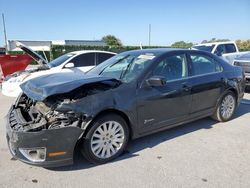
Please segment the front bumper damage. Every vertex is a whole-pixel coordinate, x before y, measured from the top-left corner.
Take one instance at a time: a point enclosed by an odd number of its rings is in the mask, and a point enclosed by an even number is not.
[[[79,127],[75,126],[71,126],[54,129],[45,129],[38,131],[31,132],[15,130],[17,126],[22,126],[22,115],[12,106],[9,111],[6,117],[6,135],[8,144],[10,151],[14,158],[29,164],[38,166],[47,167],[63,166],[73,164],[73,156],[75,147],[77,142],[83,133],[83,130]]]
[[[21,94],[17,99],[15,103],[8,112],[6,121],[7,139],[10,151],[14,157],[24,162],[34,165],[45,167],[49,167],[69,165],[73,163],[73,156],[75,147],[78,141],[82,138],[85,131],[93,118],[98,112],[95,112],[95,107],[102,105],[112,104],[113,99],[96,101],[96,97],[103,92],[109,90],[105,95],[106,97],[110,93],[112,88],[119,86],[120,82],[114,81],[105,81],[105,82],[89,84],[81,86],[67,93],[53,94],[49,96],[42,94],[40,95],[32,93],[37,96],[34,98],[27,95],[30,91],[30,90]],[[39,90],[39,87],[34,87],[33,90]],[[45,92],[49,92],[54,88],[50,88]],[[36,98],[46,98],[42,100],[36,100]]]

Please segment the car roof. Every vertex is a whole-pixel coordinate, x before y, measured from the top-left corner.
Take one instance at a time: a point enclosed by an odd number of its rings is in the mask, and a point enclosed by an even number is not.
[[[222,44],[235,44],[235,42],[233,41],[227,41],[223,42],[217,42],[203,43],[195,45],[192,47],[199,46],[209,46],[215,45],[219,44],[217,45]]]
[[[107,51],[95,50],[81,50],[77,51],[73,51],[68,53],[72,53],[76,55],[90,53],[104,53],[111,54],[115,55],[117,53]]]
[[[145,54],[153,54],[158,56],[159,55],[160,55],[171,52],[177,52],[184,51],[182,52],[191,51],[197,51],[195,50],[184,49],[178,48],[154,48],[150,49],[143,49],[127,51],[120,54],[125,54],[123,55],[130,54],[136,55]]]

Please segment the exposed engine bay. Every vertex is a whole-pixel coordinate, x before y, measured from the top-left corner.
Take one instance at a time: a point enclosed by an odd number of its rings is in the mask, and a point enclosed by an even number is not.
[[[84,121],[88,115],[83,113],[75,113],[73,105],[77,104],[78,101],[87,96],[96,94],[119,86],[120,82],[108,81],[101,82],[93,83],[84,85],[71,91],[67,93],[53,95],[48,97],[42,102],[33,100],[24,94],[21,95],[14,106],[10,114],[10,124],[13,130],[18,131],[32,132],[39,131],[46,129],[55,129],[64,127],[69,126],[77,126],[81,128]],[[65,105],[68,108],[64,108]]]

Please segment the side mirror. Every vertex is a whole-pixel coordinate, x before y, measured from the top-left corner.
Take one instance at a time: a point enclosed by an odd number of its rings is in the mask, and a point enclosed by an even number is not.
[[[152,87],[157,86],[162,86],[166,85],[166,81],[165,77],[159,76],[152,76],[154,77],[150,77],[150,78],[146,80],[147,85]]]
[[[74,68],[74,63],[70,62],[68,63],[63,67],[68,68]]]

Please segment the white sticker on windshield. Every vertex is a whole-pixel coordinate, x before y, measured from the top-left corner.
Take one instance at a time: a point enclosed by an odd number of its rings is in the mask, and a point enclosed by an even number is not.
[[[143,54],[139,56],[138,57],[138,58],[143,59],[151,60],[155,58],[155,56],[150,54]]]

